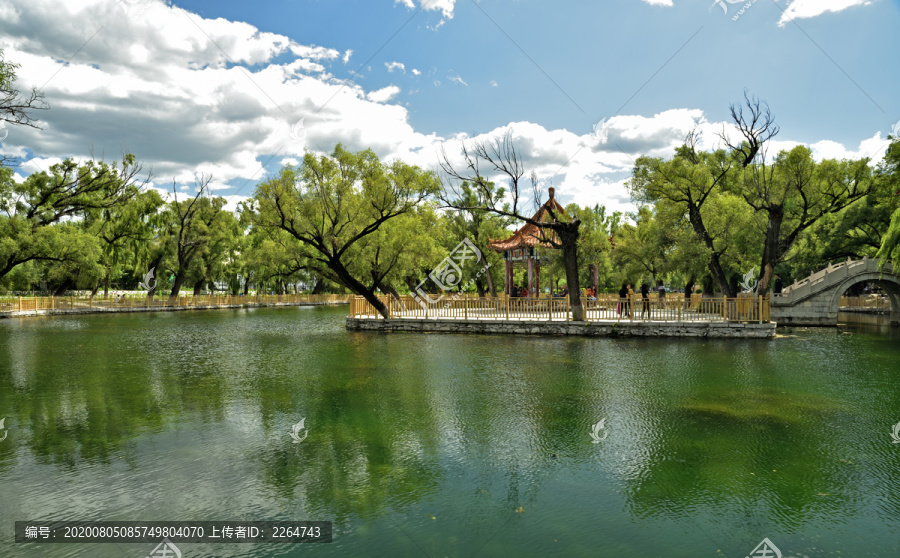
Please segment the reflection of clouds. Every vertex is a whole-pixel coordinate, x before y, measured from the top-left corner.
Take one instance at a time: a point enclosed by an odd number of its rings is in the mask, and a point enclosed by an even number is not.
[[[16,322],[9,319],[8,324],[4,324],[7,342],[6,351],[0,351],[0,358],[5,357],[5,366],[10,372],[12,383],[15,388],[21,390],[27,390],[33,379],[35,370],[37,370],[36,359],[40,353],[39,332],[29,329],[27,322]]]
[[[351,457],[342,461],[346,472],[347,488],[353,491],[360,491],[363,493],[367,493],[370,487],[369,461],[367,455],[368,448],[366,444],[361,442],[356,442],[349,451]]]
[[[74,389],[61,392],[59,396],[59,405],[56,417],[57,425],[72,428],[76,426],[87,425],[89,417],[87,395],[85,391],[80,389]]]

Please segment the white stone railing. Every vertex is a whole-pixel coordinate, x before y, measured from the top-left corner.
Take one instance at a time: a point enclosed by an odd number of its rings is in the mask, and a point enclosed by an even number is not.
[[[837,264],[830,264],[825,268],[814,273],[808,277],[792,284],[784,289],[782,293],[773,296],[773,305],[791,305],[817,293],[833,287],[847,278],[859,274],[878,271],[879,260],[865,257],[855,261],[849,258],[844,262]],[[890,273],[892,268],[888,263],[882,271]]]

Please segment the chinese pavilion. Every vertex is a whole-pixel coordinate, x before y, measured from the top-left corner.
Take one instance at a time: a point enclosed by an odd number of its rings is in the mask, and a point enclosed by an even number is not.
[[[527,269],[527,289],[531,297],[538,297],[540,290],[540,267],[542,258],[541,252],[550,249],[555,249],[548,239],[555,239],[555,232],[548,230],[543,230],[530,222],[514,232],[509,238],[502,240],[489,240],[488,248],[503,254],[505,266],[504,284],[506,294],[512,296],[514,285],[514,266],[516,262],[525,262]],[[566,215],[564,208],[555,199],[555,189],[551,187],[549,191],[549,198],[532,218],[533,221],[541,222],[548,218],[548,210],[552,209],[556,215]]]

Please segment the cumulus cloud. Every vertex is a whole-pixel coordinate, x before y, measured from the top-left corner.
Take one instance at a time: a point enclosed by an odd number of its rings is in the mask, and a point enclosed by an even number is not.
[[[328,63],[342,59],[339,51],[315,45],[300,45],[286,36],[261,32],[248,24],[206,19],[160,2],[151,2],[138,18],[109,8],[105,1],[60,4],[47,0],[11,0],[4,8],[6,17],[0,19],[0,35],[7,60],[21,63],[19,78],[22,87],[42,86],[52,110],[36,113],[44,130],[15,128],[3,144],[3,152],[22,157],[36,154],[35,166],[45,159],[86,155],[93,149],[97,155],[115,159],[123,149],[134,152],[163,184],[176,180],[192,184],[195,171],[212,174],[223,191],[226,183],[254,182],[264,176],[260,165],[276,156],[298,157],[307,149],[341,142],[353,149],[372,148],[382,157],[404,157],[432,141],[410,128],[406,108],[384,104],[400,91],[394,86],[368,92],[354,82],[337,79],[327,71]],[[305,116],[305,132],[299,142],[292,135],[294,123]],[[68,65],[63,62],[77,52]]]
[[[405,65],[402,63],[394,61],[394,62],[385,63],[386,68],[389,73],[393,72],[395,70],[399,70],[405,74]]]
[[[827,12],[839,12],[854,6],[871,4],[872,0],[794,0],[783,13],[778,23],[782,27],[793,19],[811,18]]]
[[[653,5],[667,6],[670,7],[674,5],[672,0],[642,0],[646,3]]]
[[[421,9],[428,11],[438,11],[442,13],[442,18],[438,24],[431,28],[436,29],[442,25],[447,21],[452,19],[454,14],[454,9],[456,0],[418,0],[417,2],[413,0],[395,0],[395,3],[401,4],[410,9],[416,9],[417,5]]]
[[[171,194],[173,178],[180,188],[193,187],[197,173],[212,175],[217,193],[227,196],[230,208],[252,193],[253,186],[279,165],[298,163],[306,151],[329,151],[337,142],[352,150],[371,148],[383,160],[401,159],[426,169],[436,169],[442,145],[453,160],[459,162],[460,140],[488,140],[510,132],[528,171],[534,170],[544,186],[554,185],[563,203],[602,204],[616,210],[633,210],[624,185],[638,155],[669,157],[691,129],[701,130],[702,148],[715,148],[723,123],[708,122],[701,109],[675,108],[651,116],[617,115],[588,124],[580,131],[549,129],[528,121],[515,122],[473,137],[463,134],[447,138],[415,131],[406,108],[395,103],[401,89],[394,85],[372,90],[330,74],[330,65],[347,61],[350,52],[314,45],[302,45],[285,36],[261,32],[248,24],[206,19],[161,2],[150,3],[139,19],[109,8],[105,1],[60,4],[52,0],[6,0],[0,20],[0,43],[8,60],[21,63],[20,86],[43,86],[52,109],[36,113],[44,129],[10,128],[1,152],[27,159],[17,171],[22,175],[45,170],[65,157],[87,158],[91,153],[114,160],[124,149],[135,153],[154,174],[159,191]],[[887,141],[878,134],[851,151],[827,140],[811,145],[818,158],[870,156],[879,158]],[[450,80],[465,86],[460,76],[451,75]],[[63,63],[77,51],[69,64]]]
[[[382,103],[386,102],[400,93],[400,88],[394,85],[390,85],[381,89],[368,93],[367,98],[373,102]]]

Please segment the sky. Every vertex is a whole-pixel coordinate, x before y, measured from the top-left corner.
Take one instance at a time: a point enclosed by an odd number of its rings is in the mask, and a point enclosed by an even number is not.
[[[729,133],[729,108],[747,93],[767,103],[781,129],[769,152],[807,144],[818,159],[870,157],[874,166],[883,155],[889,133],[900,133],[900,73],[894,57],[900,25],[900,0],[461,0],[277,0],[263,3],[189,0],[3,0],[0,4],[0,44],[6,60],[19,64],[18,87],[41,89],[51,109],[33,113],[42,129],[0,125],[0,153],[21,157],[17,180],[67,158],[117,160],[124,151],[134,153],[152,175],[152,186],[163,192],[193,193],[198,175],[211,175],[214,193],[228,198],[232,209],[285,164],[297,164],[305,152],[328,153],[339,143],[352,150],[371,149],[386,162],[397,158],[436,171],[442,148],[456,162],[463,141],[497,139],[509,131],[529,173],[534,170],[542,184],[555,186],[559,200],[629,212],[635,208],[625,185],[637,156],[670,157],[691,129],[700,131],[702,148],[721,148],[720,132]]]

